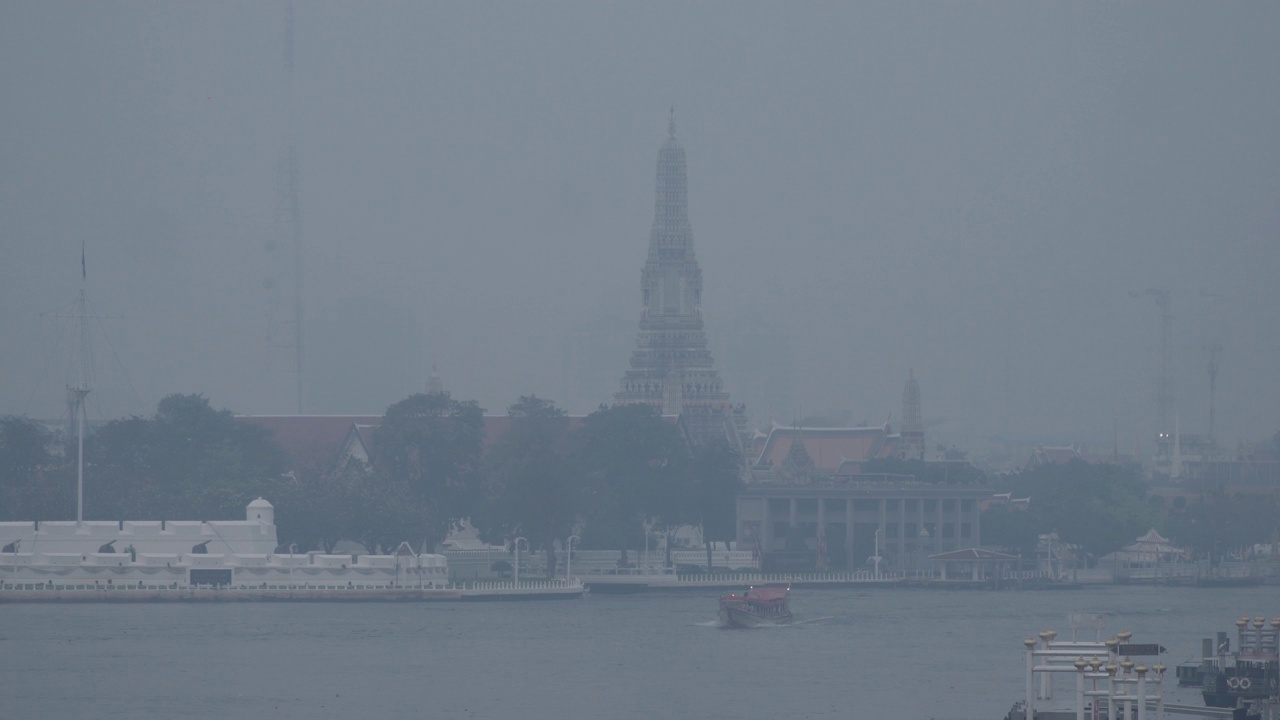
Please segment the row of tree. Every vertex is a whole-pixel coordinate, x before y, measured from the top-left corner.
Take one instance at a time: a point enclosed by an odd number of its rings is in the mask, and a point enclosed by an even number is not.
[[[284,485],[285,458],[283,453],[265,429],[236,421],[228,410],[214,411],[203,397],[196,395],[171,395],[160,401],[154,416],[116,419],[92,430],[85,442],[85,519],[156,518],[222,519],[241,516],[248,501],[259,495],[266,495]],[[25,417],[0,417],[0,518],[7,520],[62,520],[75,518],[77,459],[75,441]]]
[[[351,461],[328,467],[329,458],[292,470],[268,431],[214,408],[199,394],[164,397],[153,416],[117,419],[95,429],[86,442],[85,516],[90,519],[149,518],[237,518],[249,500],[262,495],[276,504],[280,541],[300,547],[332,549],[339,540],[354,540],[371,549],[392,547],[403,540],[430,547],[444,538],[455,520],[468,517],[484,539],[497,543],[522,535],[535,548],[552,549],[556,541],[578,532],[583,548],[638,549],[644,545],[645,526],[699,525],[710,542],[734,537],[734,496],[740,488],[740,457],[727,446],[689,446],[676,427],[642,405],[604,408],[582,419],[571,419],[550,401],[529,395],[508,408],[509,426],[500,438],[486,442],[484,412],[476,403],[439,393],[414,395],[389,407],[373,436],[370,463]],[[1062,541],[1081,546],[1094,558],[1122,547],[1152,526],[1198,553],[1217,555],[1241,546],[1273,541],[1280,530],[1280,498],[1213,492],[1175,501],[1171,509],[1150,495],[1137,467],[1114,464],[1048,464],[990,480],[969,464],[886,460],[869,463],[866,472],[909,475],[932,483],[994,483],[998,490],[1033,499],[1026,511],[994,506],[982,516],[982,541],[1028,555],[1035,552],[1039,535],[1056,532]],[[40,424],[20,417],[0,417],[0,520],[67,519],[75,515],[75,447]]]
[[[430,548],[443,539],[457,520],[468,517],[487,542],[501,543],[521,535],[534,547],[554,551],[556,541],[578,532],[583,548],[639,549],[644,543],[645,526],[699,525],[708,541],[728,541],[734,534],[734,498],[740,486],[740,456],[727,446],[690,446],[676,427],[645,406],[605,407],[583,419],[572,419],[550,401],[529,395],[508,408],[509,424],[502,436],[486,444],[484,411],[474,402],[456,400],[447,393],[417,394],[390,406],[373,434],[370,463],[348,458],[330,467],[328,457],[302,468],[288,468],[285,456],[265,429],[236,420],[228,410],[214,410],[202,395],[172,395],[161,401],[154,416],[116,419],[96,429],[85,444],[87,519],[152,518],[237,518],[249,500],[261,495],[275,503],[278,532],[283,545],[331,550],[340,540],[355,540],[371,550],[392,548],[401,541]],[[0,419],[0,519],[66,519],[75,513],[75,452],[37,422],[12,417]]]
[[[1153,527],[1179,545],[1202,557],[1218,557],[1242,546],[1274,542],[1280,535],[1280,499],[1274,494],[1230,493],[1221,488],[1208,490],[1188,499],[1181,495],[1168,508],[1161,497],[1151,494],[1137,466],[1076,461],[1063,464],[1046,464],[996,479],[997,489],[1018,498],[1031,498],[1026,510],[997,505],[982,514],[982,541],[1031,557],[1035,554],[1039,536],[1055,532],[1062,542],[1080,546],[1093,559],[1129,545]]]

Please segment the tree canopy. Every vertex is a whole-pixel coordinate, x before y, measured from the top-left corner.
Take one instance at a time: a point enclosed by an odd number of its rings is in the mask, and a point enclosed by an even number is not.
[[[1147,530],[1159,524],[1159,511],[1146,500],[1147,489],[1137,467],[1117,464],[1090,464],[1078,459],[1067,463],[1042,465],[1007,476],[999,482],[1000,489],[1019,497],[1031,497],[1031,504],[1026,511],[997,508],[987,511],[982,520],[982,536],[984,541],[1005,546],[1012,550],[1034,549],[1034,535],[1056,532],[1063,542],[1080,545],[1090,554],[1097,557],[1123,547]]]
[[[59,519],[75,515],[75,497],[74,476],[68,476],[65,460],[58,451],[56,436],[43,425],[26,417],[0,416],[0,520]]]
[[[372,462],[376,492],[411,502],[417,519],[411,531],[414,538],[422,538],[428,547],[439,542],[448,534],[451,521],[468,516],[473,509],[480,487],[484,424],[483,411],[475,401],[457,401],[446,392],[413,395],[390,406],[373,436]]]
[[[1219,489],[1204,493],[1199,498],[1170,514],[1167,531],[1172,541],[1190,548],[1198,555],[1217,558],[1243,547],[1280,540],[1280,499],[1273,494],[1231,493]]]
[[[685,515],[689,497],[686,483],[689,454],[687,445],[674,425],[663,420],[653,408],[645,405],[622,405],[599,410],[585,418],[578,439],[576,450],[582,471],[585,497],[583,548],[639,549],[645,545],[643,526],[647,517],[677,518]]]
[[[459,401],[442,392],[413,395],[390,406],[373,434],[367,463],[349,456],[326,468],[327,460],[286,471],[285,455],[263,426],[237,421],[229,410],[215,410],[202,395],[170,395],[159,402],[154,416],[121,418],[102,425],[86,439],[86,517],[93,519],[219,519],[240,517],[246,504],[259,495],[273,501],[281,544],[305,551],[318,547],[331,552],[340,540],[357,541],[373,552],[390,549],[403,540],[428,549],[444,539],[452,523],[468,517],[484,539],[497,544],[518,535],[554,555],[557,543],[578,532],[583,548],[638,549],[644,545],[643,526],[700,525],[708,543],[734,538],[735,496],[740,487],[740,456],[726,445],[691,446],[678,427],[646,405],[605,407],[583,419],[572,419],[552,401],[529,394],[509,406],[503,434],[486,445],[484,411],[473,401]],[[0,511],[9,519],[59,519],[75,517],[74,469],[54,432],[26,418],[0,418]]]
[[[533,548],[545,548],[554,558],[554,542],[563,540],[574,532],[583,504],[581,476],[572,452],[572,429],[566,412],[550,401],[531,395],[522,397],[508,408],[511,426],[487,454],[481,496],[471,516],[471,522],[479,530],[481,538],[491,543],[505,543],[517,536],[524,536]],[[548,573],[554,572],[554,563],[548,563]]]
[[[86,517],[99,519],[138,518],[185,518],[202,519],[231,518],[242,514],[246,504],[256,497],[276,494],[282,480],[285,456],[264,428],[237,422],[229,410],[214,410],[204,396],[174,394],[161,399],[152,418],[133,417],[110,421],[91,435],[86,442],[86,474],[93,475],[93,482],[86,481],[85,492]]]

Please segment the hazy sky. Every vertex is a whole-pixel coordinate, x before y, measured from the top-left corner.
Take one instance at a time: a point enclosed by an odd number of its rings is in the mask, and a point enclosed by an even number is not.
[[[1278,3],[863,3],[296,3],[292,104],[284,61],[285,3],[56,3],[2,1],[0,19],[0,412],[58,417],[67,381],[65,322],[51,317],[80,291],[79,246],[87,244],[88,292],[108,337],[96,347],[98,414],[149,413],[163,394],[196,391],[239,413],[292,413],[290,361],[266,336],[288,305],[267,287],[292,277],[272,252],[279,160],[292,130],[300,153],[308,412],[373,413],[423,387],[433,359],[448,389],[497,413],[524,393],[552,397],[583,413],[608,400],[628,361],[640,310],[639,279],[652,218],[655,160],[672,104],[689,163],[690,214],[704,278],[703,309],[712,352],[734,398],[747,400],[756,422],[822,414],[875,422],[900,414],[901,387],[913,366],[933,438],[976,444],[993,432],[1109,438],[1116,423],[1124,448],[1152,433],[1160,322],[1154,299],[1128,293],[1161,286],[1173,296],[1178,404],[1184,432],[1204,432],[1208,414],[1207,342],[1222,344],[1218,433],[1230,442],[1280,431],[1280,22]]]

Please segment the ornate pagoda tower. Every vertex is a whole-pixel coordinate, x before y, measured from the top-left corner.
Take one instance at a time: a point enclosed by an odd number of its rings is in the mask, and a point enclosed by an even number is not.
[[[655,211],[647,259],[641,274],[642,309],[637,345],[615,398],[619,404],[649,403],[666,415],[679,415],[695,442],[721,440],[737,445],[729,401],[710,354],[700,312],[702,276],[694,251],[688,212],[686,154],[675,137],[676,130],[673,112],[668,137],[658,150]]]

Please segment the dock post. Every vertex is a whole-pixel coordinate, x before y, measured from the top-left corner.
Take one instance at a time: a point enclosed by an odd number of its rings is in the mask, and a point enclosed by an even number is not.
[[[1052,673],[1048,672],[1041,672],[1041,699],[1051,700],[1053,693],[1053,680]],[[1043,648],[1047,651],[1052,649],[1052,643],[1056,636],[1056,631],[1050,629],[1041,632],[1039,636],[1043,643]]]
[[[1156,713],[1156,720],[1164,720],[1164,686],[1163,684],[1165,675],[1166,667],[1163,663],[1157,662],[1153,669],[1156,673],[1156,680],[1158,684],[1157,692]]]
[[[1133,701],[1130,699],[1133,694],[1126,689],[1124,692],[1125,697],[1124,706],[1124,720],[1134,720],[1133,713]],[[1129,657],[1125,657],[1121,664],[1126,685],[1132,681],[1127,677],[1134,670],[1134,663]]]
[[[1034,702],[1035,698],[1034,679],[1034,650],[1038,641],[1033,637],[1029,636],[1023,641],[1027,651],[1026,658],[1027,658],[1026,669],[1026,690],[1025,720],[1034,720]]]
[[[1116,675],[1119,668],[1113,660],[1106,665],[1105,670],[1108,675],[1108,693],[1107,716],[1108,720],[1117,720],[1117,714],[1115,706],[1116,684]]]
[[[1087,662],[1081,655],[1073,664],[1077,671],[1076,716],[1076,720],[1085,720],[1085,671],[1088,666]]]
[[[1137,684],[1137,720],[1146,720],[1146,675],[1148,668],[1143,664],[1139,663],[1134,669],[1138,677]]]

